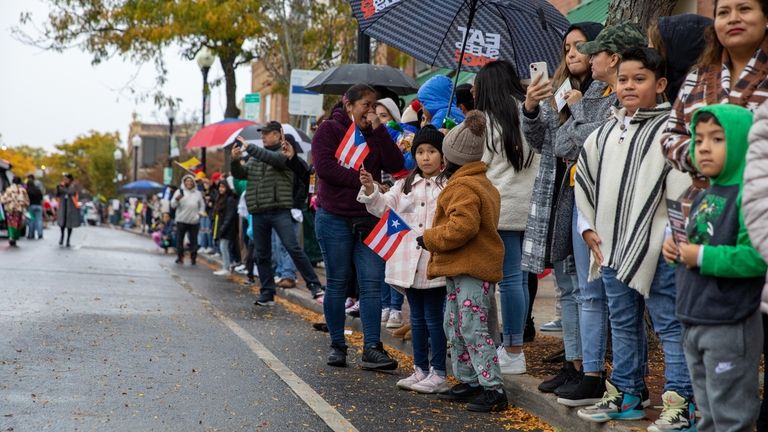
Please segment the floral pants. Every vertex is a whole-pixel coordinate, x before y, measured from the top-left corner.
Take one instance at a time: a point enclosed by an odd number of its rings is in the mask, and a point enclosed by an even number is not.
[[[488,329],[488,314],[491,298],[493,284],[465,275],[446,278],[447,284],[447,298],[444,319],[444,327],[450,352],[454,374],[462,383],[478,383],[486,388],[500,388],[503,384],[502,378],[495,346]]]

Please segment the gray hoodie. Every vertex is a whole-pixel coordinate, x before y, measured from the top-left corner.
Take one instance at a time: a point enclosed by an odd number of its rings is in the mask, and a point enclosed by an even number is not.
[[[193,175],[185,175],[182,179],[178,190],[174,194],[171,200],[171,207],[176,209],[175,223],[199,224],[200,215],[205,211],[205,205],[203,197],[200,191],[198,191],[194,185],[190,190],[184,186],[185,179],[190,178],[194,181]]]

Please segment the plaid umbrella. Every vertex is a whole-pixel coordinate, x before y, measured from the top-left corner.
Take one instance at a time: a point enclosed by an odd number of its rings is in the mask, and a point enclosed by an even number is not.
[[[548,0],[349,0],[361,30],[366,34],[396,48],[430,65],[442,67],[457,68],[462,57],[461,69],[477,71],[486,63],[496,60],[506,60],[514,64],[521,78],[530,78],[529,64],[546,60],[551,74],[559,63],[562,38],[570,23]]]

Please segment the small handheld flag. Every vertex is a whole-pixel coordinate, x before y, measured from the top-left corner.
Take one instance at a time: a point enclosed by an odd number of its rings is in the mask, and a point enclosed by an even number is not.
[[[369,151],[365,138],[354,122],[350,126],[338,147],[335,156],[341,165],[358,170],[363,162]]]
[[[390,258],[397,248],[402,240],[411,229],[398,214],[394,210],[390,209],[384,213],[374,229],[364,241],[365,244],[386,261]]]

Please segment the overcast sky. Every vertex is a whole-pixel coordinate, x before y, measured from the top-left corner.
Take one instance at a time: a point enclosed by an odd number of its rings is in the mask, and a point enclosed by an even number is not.
[[[96,66],[90,64],[91,56],[76,49],[60,53],[42,51],[17,41],[11,36],[11,28],[16,25],[21,12],[31,10],[34,22],[41,23],[47,16],[48,10],[46,4],[39,0],[0,0],[0,54],[3,58],[0,68],[0,138],[8,146],[27,144],[52,150],[55,144],[71,141],[77,136],[93,130],[104,132],[119,132],[124,147],[132,112],[136,111],[142,121],[163,123],[168,122],[164,112],[154,107],[151,101],[138,104],[125,88],[130,83],[140,90],[152,89],[155,85],[155,70],[153,64],[135,65],[116,58]],[[171,49],[166,55],[169,79],[164,88],[167,94],[182,99],[180,111],[188,116],[201,113],[202,75],[196,63],[179,57],[178,49]],[[211,121],[222,120],[225,106],[224,85],[212,89]],[[242,66],[237,71],[237,99],[250,91],[250,67]],[[224,75],[217,60],[209,74],[210,82]]]

